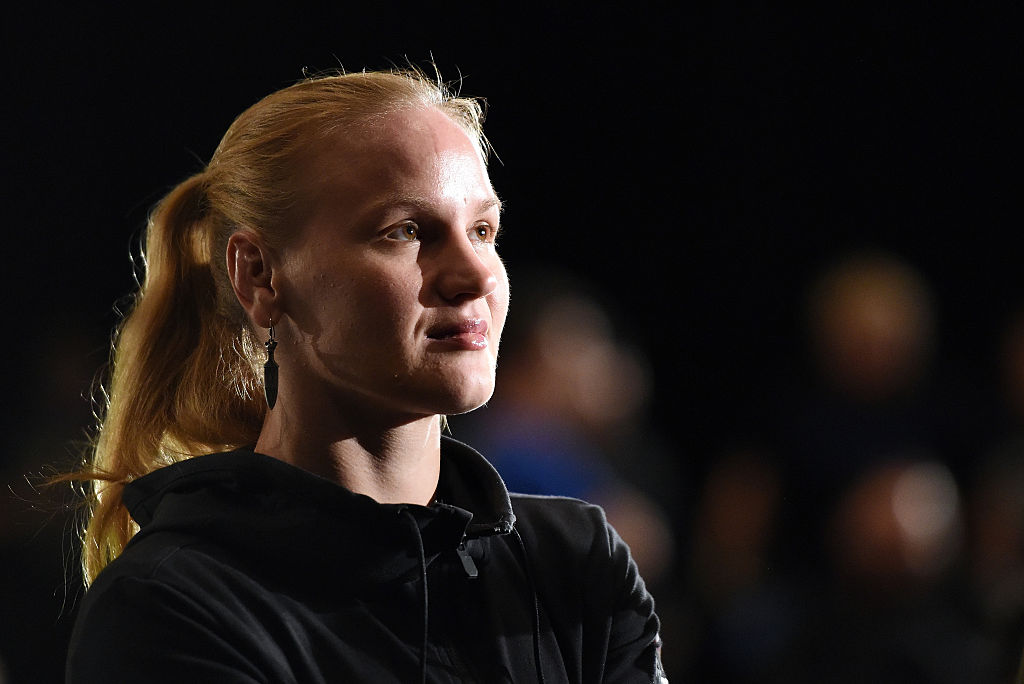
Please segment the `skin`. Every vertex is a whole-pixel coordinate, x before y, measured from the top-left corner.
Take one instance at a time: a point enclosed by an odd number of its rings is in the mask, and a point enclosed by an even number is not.
[[[228,241],[227,266],[237,296],[256,328],[265,329],[274,321],[281,384],[275,408],[268,412],[256,449],[326,477],[382,503],[429,503],[436,489],[440,460],[440,415],[462,413],[480,406],[492,395],[498,344],[508,305],[508,279],[494,245],[501,209],[479,152],[468,134],[438,109],[417,107],[391,114],[362,134],[340,139],[316,154],[300,172],[310,190],[308,208],[290,243],[278,251],[268,249],[255,231],[239,230]]]

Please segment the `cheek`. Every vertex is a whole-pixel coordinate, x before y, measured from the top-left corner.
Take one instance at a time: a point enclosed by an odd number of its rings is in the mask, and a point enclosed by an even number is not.
[[[509,283],[506,272],[503,265],[499,263],[499,268],[495,272],[498,282],[496,289],[488,298],[492,319],[492,325],[494,326],[495,332],[500,333],[503,328],[508,312],[510,300],[510,294]]]
[[[369,273],[346,281],[344,286],[338,288],[337,296],[345,300],[338,307],[352,319],[348,322],[358,336],[369,340],[391,343],[401,339],[414,328],[417,322],[418,290],[413,278],[396,278],[392,275]]]

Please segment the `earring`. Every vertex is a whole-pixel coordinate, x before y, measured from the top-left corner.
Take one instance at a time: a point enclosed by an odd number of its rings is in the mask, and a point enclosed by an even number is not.
[[[278,366],[273,355],[278,343],[275,338],[273,323],[271,318],[269,329],[269,339],[265,344],[267,351],[267,360],[264,366],[264,387],[266,399],[269,409],[273,409],[276,403],[278,388]]]

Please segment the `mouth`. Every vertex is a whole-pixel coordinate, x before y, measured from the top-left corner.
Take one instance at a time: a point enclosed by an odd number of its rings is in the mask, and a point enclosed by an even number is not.
[[[442,323],[431,328],[427,333],[427,339],[434,341],[444,343],[449,346],[464,349],[482,349],[487,347],[487,337],[488,323],[482,319],[472,318]]]

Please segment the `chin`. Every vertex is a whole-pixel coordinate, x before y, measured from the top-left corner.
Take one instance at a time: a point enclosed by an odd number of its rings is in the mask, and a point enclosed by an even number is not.
[[[448,416],[465,414],[473,411],[479,408],[485,404],[487,400],[476,402],[471,402],[455,409],[442,412],[442,415],[450,415]]]
[[[440,403],[446,406],[441,410],[436,413],[447,415],[457,415],[470,412],[485,404],[492,396],[494,388],[493,377],[486,382],[480,381],[466,380],[453,386],[449,386],[447,395]]]
[[[397,385],[393,385],[388,393],[392,399],[398,400],[406,409],[419,415],[457,415],[469,412],[481,406],[491,399],[495,385],[495,377],[492,367],[459,368],[450,366],[446,368],[434,368],[424,372],[418,372],[404,378]]]
[[[490,399],[492,392],[488,392],[471,395],[465,395],[457,397],[453,397],[447,402],[448,406],[443,410],[437,412],[445,415],[457,415],[470,412],[482,406]]]

